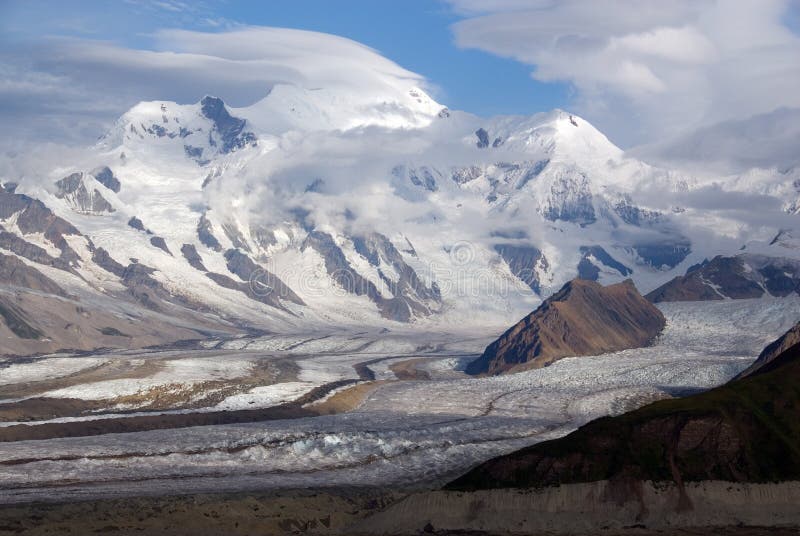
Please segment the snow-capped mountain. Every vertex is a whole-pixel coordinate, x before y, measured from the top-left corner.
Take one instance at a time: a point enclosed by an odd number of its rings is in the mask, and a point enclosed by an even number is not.
[[[5,177],[2,197],[3,255],[18,259],[26,269],[42,273],[67,295],[109,296],[161,314],[178,307],[182,316],[277,330],[322,325],[488,323],[501,326],[519,318],[574,276],[608,283],[631,277],[646,293],[706,259],[747,247],[785,257],[790,249],[769,242],[798,210],[798,170],[755,170],[737,177],[700,177],[654,167],[628,156],[585,120],[561,109],[526,117],[480,118],[439,105],[420,88],[409,86],[359,94],[335,88],[311,88],[281,83],[251,107],[230,109],[218,97],[204,97],[199,103],[143,102],[126,112],[80,163],[64,162],[47,177]],[[774,199],[775,226],[738,221],[735,211],[707,200],[712,197]],[[54,236],[44,224],[27,228],[20,225],[21,214],[35,204],[63,229]]]

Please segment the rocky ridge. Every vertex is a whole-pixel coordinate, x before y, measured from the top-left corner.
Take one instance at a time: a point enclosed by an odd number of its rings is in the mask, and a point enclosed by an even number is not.
[[[482,356],[468,365],[466,371],[471,374],[499,374],[546,366],[561,358],[576,356],[595,355],[648,345],[663,329],[665,320],[661,312],[641,296],[631,280],[605,287],[595,282],[577,279],[566,285],[486,348]]]

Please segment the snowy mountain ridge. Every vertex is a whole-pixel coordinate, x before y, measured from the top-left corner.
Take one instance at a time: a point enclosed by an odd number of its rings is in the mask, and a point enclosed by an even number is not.
[[[574,276],[609,283],[632,277],[642,292],[648,292],[703,260],[749,247],[763,254],[780,246],[769,242],[785,226],[800,183],[797,171],[756,170],[733,178],[692,176],[651,166],[628,156],[583,118],[561,110],[520,117],[481,118],[445,108],[415,86],[362,95],[349,90],[277,84],[265,98],[246,108],[228,108],[221,99],[208,96],[190,106],[160,101],[139,103],[122,116],[77,170],[65,162],[45,181],[24,180],[7,197],[24,193],[38,200],[87,238],[72,269],[79,277],[57,283],[95,292],[110,284],[130,289],[130,269],[147,274],[147,282],[164,300],[238,324],[285,331],[304,325],[392,325],[396,322],[459,325],[474,322],[502,325],[515,321]],[[715,195],[783,199],[773,207],[780,228],[742,223],[730,209],[711,206],[704,198]],[[35,238],[12,227],[13,213],[0,223],[20,240],[32,242]]]

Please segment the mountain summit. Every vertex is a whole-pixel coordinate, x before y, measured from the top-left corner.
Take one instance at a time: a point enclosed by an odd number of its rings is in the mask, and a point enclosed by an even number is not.
[[[154,312],[175,307],[194,319],[188,310],[201,311],[224,324],[287,332],[335,325],[380,326],[407,323],[500,328],[509,325],[554,293],[590,300],[600,286],[577,281],[561,288],[575,277],[607,286],[629,278],[648,292],[718,253],[733,254],[742,244],[709,236],[706,224],[713,215],[678,205],[700,184],[694,178],[648,165],[627,155],[582,117],[562,109],[526,116],[479,117],[445,108],[419,87],[420,79],[371,72],[363,85],[337,77],[274,84],[262,99],[246,107],[231,107],[214,95],[191,104],[157,101],[139,103],[121,116],[109,133],[78,162],[60,162],[50,176],[9,177],[19,184],[5,194],[17,204],[35,201],[74,228],[82,246],[69,242],[71,266],[60,262],[54,275],[47,264],[60,246],[22,227],[18,209],[10,206],[0,221],[8,255],[45,266],[65,295],[114,295]],[[536,365],[567,355],[598,352],[645,343],[657,321],[653,315],[647,327],[624,340],[591,337],[558,344],[540,354],[510,342],[499,362],[472,366],[480,374]],[[758,276],[742,276],[784,288],[787,263],[776,264],[771,257],[800,255],[783,239],[753,248],[765,259]],[[791,198],[791,175],[759,176],[756,190]],[[563,328],[549,326],[541,333],[563,334]],[[629,304],[648,312],[631,298]]]

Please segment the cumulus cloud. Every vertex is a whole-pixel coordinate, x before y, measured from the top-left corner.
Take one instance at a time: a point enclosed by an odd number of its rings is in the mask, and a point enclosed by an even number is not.
[[[0,53],[0,111],[6,119],[0,129],[3,139],[18,145],[30,139],[85,141],[103,133],[103,129],[121,113],[141,100],[172,100],[182,103],[196,102],[206,94],[218,95],[234,106],[244,106],[264,97],[276,83],[294,83],[308,88],[319,86],[346,88],[370,95],[401,91],[412,86],[425,86],[425,79],[404,69],[370,48],[346,38],[316,32],[276,28],[246,27],[227,32],[209,33],[180,30],[161,30],[152,35],[150,48],[128,48],[102,41],[70,38],[46,39],[35,45],[28,43],[5,47]]]
[[[693,129],[723,121],[771,112],[779,107],[800,107],[800,38],[782,23],[790,5],[789,0],[754,0],[645,2],[628,0],[567,0],[555,2],[550,0],[479,2],[472,0],[448,0],[466,18],[452,26],[457,46],[480,49],[531,65],[533,78],[544,82],[566,81],[575,88],[573,108],[603,129],[617,142],[627,146],[668,138]]]
[[[766,114],[759,114],[749,118],[725,121],[672,139],[637,148],[629,153],[635,156],[660,165],[676,166],[702,172],[707,171],[714,173],[737,173],[752,168],[775,168],[785,170],[800,166],[800,108],[781,108]]]

